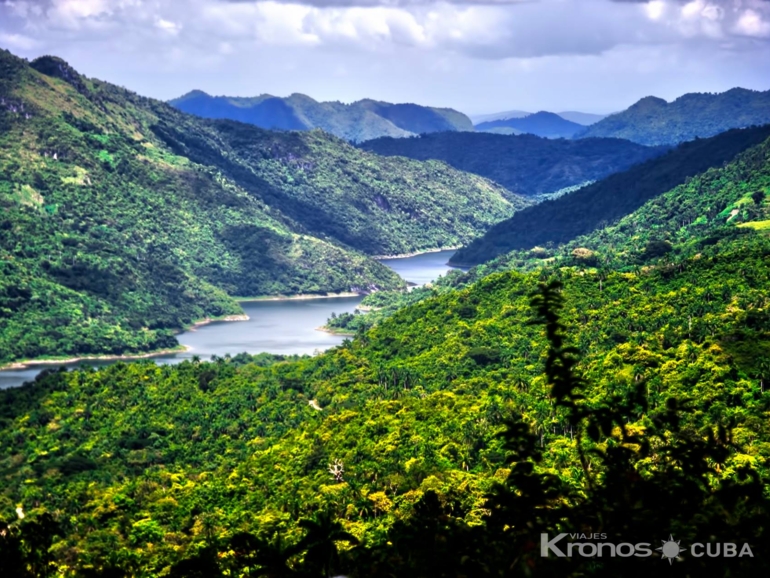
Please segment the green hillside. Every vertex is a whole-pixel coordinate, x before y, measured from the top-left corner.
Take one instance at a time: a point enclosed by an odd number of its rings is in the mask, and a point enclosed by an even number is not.
[[[659,524],[689,544],[718,529],[719,540],[750,543],[758,558],[687,559],[687,567],[712,576],[753,575],[768,564],[762,548],[767,539],[768,506],[762,495],[770,452],[766,358],[770,351],[770,320],[767,297],[770,278],[770,239],[758,232],[714,242],[695,257],[640,273],[567,268],[492,275],[467,288],[438,296],[404,309],[359,338],[321,356],[294,361],[241,356],[172,367],[148,363],[118,364],[99,371],[50,372],[28,387],[0,392],[1,512],[11,522],[19,506],[30,521],[13,523],[22,546],[5,548],[25,564],[25,547],[50,539],[53,547],[39,555],[63,572],[192,576],[191,567],[212,577],[223,571],[321,576],[332,570],[352,576],[443,576],[494,576],[499,568],[537,568],[546,575],[605,576],[618,560],[542,560],[534,547],[540,532],[568,531],[573,523],[608,532],[614,541],[658,541]],[[560,316],[568,344],[578,348],[581,398],[565,398],[557,383],[575,394],[573,379],[544,369],[547,356],[566,356],[533,320],[530,297],[543,279],[560,278],[565,307]],[[342,556],[319,561],[308,535],[327,541],[335,530]],[[645,576],[662,562],[655,556],[622,575]],[[733,430],[729,443],[714,428],[729,425]],[[345,540],[362,544],[346,553]]]
[[[621,138],[647,145],[671,145],[697,138],[709,137],[733,128],[740,128],[770,123],[770,91],[754,91],[741,88],[735,88],[723,93],[692,93],[686,94],[669,103],[660,98],[648,97],[642,99],[624,111],[609,116],[592,125],[582,132],[576,134],[574,138],[603,137]]]
[[[44,56],[31,64],[0,51],[0,268],[0,362],[30,358],[148,351],[177,345],[171,332],[199,319],[241,313],[231,295],[320,293],[399,287],[403,282],[388,269],[359,252],[396,253],[460,244],[523,203],[501,188],[475,176],[462,174],[444,165],[380,159],[323,134],[273,135],[250,126],[197,120],[166,105],[97,80],[84,78],[59,59]]]
[[[269,129],[308,131],[317,128],[349,141],[360,142],[384,136],[403,137],[418,134],[443,131],[474,131],[470,118],[459,112],[451,109],[429,107],[412,104],[394,104],[367,99],[347,104],[339,102],[319,102],[303,94],[294,94],[284,98],[267,95],[249,98],[239,97],[211,96],[197,89],[169,103],[180,110],[206,118],[235,120]]]
[[[612,223],[637,209],[650,200],[710,168],[719,167],[741,152],[767,139],[770,134],[770,125],[763,127],[730,131],[709,139],[701,139],[681,145],[664,155],[641,164],[574,192],[529,208],[494,226],[485,234],[457,252],[452,258],[452,263],[480,264],[513,250],[527,250],[537,247],[554,247]]]
[[[513,136],[478,133],[445,132],[404,139],[382,138],[359,144],[362,149],[386,156],[399,156],[422,160],[437,159],[458,169],[486,177],[517,193],[531,196],[558,191],[565,188],[597,180],[664,153],[665,147],[651,148],[616,139],[587,139],[578,141],[550,140],[530,135]]]

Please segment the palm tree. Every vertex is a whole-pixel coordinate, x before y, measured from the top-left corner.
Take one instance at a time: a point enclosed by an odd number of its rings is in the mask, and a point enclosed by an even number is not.
[[[236,555],[236,563],[239,570],[249,568],[249,576],[268,578],[288,578],[296,574],[289,568],[287,563],[289,559],[300,551],[297,546],[287,546],[283,541],[282,535],[276,532],[272,538],[268,540],[243,532],[231,537],[230,546]]]
[[[305,564],[311,572],[320,570],[323,576],[330,578],[333,570],[339,566],[339,553],[336,542],[347,542],[354,545],[358,544],[357,538],[346,531],[341,523],[329,512],[320,512],[312,519],[301,519],[298,525],[308,532],[297,545],[298,550],[306,551]]]

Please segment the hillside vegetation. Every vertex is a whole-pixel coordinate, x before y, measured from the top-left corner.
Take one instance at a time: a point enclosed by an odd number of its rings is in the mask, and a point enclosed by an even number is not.
[[[770,453],[768,366],[762,362],[770,353],[769,283],[770,239],[758,231],[706,245],[698,256],[636,272],[599,271],[583,267],[493,274],[467,288],[428,299],[401,310],[362,336],[318,357],[292,361],[238,358],[160,367],[148,363],[118,364],[99,371],[50,372],[28,387],[1,392],[2,515],[11,522],[20,504],[30,522],[19,523],[20,559],[35,536],[54,545],[40,555],[53,568],[114,575],[189,576],[183,569],[206,567],[208,577],[224,571],[262,575],[322,576],[333,570],[353,576],[491,576],[510,565],[563,575],[605,575],[615,559],[543,560],[532,546],[542,532],[558,533],[561,524],[602,523],[613,541],[657,541],[658,523],[689,544],[717,528],[720,540],[751,543],[756,559],[687,559],[687,567],[721,577],[737,566],[746,575],[768,563],[763,551],[769,510],[762,496]],[[529,298],[549,276],[560,279],[564,309],[546,334],[534,324]],[[578,348],[578,366],[566,365],[557,324],[564,324],[566,344]],[[541,295],[541,310],[550,315],[556,295],[550,290]],[[328,558],[317,559],[313,539],[326,544]],[[629,575],[648,576],[654,556]],[[550,366],[580,373],[586,382],[579,383]],[[715,430],[730,425],[730,437]]]
[[[735,88],[723,93],[688,93],[669,103],[660,98],[648,97],[642,99],[624,111],[607,117],[577,134],[574,138],[603,137],[621,138],[647,145],[671,145],[697,138],[709,137],[732,128],[740,128],[770,123],[770,91],[759,92],[740,88]]]
[[[579,141],[549,140],[531,135],[511,136],[482,133],[457,133],[445,132],[404,139],[384,138],[372,140],[358,146],[362,149],[386,156],[401,156],[420,160],[437,159],[458,169],[486,177],[517,193],[531,196],[555,191],[602,178],[665,152],[665,147],[651,148],[616,139],[587,139]]]
[[[741,152],[767,139],[770,135],[770,126],[728,131],[715,137],[682,144],[668,153],[571,193],[527,209],[492,227],[486,234],[460,250],[452,258],[452,263],[479,264],[513,250],[527,250],[537,247],[549,248],[564,243],[614,222],[641,207],[644,203],[685,182],[690,178],[711,168],[720,167]]]
[[[205,118],[234,120],[269,129],[290,130],[309,130],[318,128],[349,141],[359,142],[384,136],[403,137],[418,134],[443,131],[473,131],[473,125],[467,116],[453,109],[429,107],[412,104],[394,104],[367,99],[347,104],[339,102],[318,102],[304,94],[294,94],[284,98],[267,95],[249,98],[220,96],[211,96],[198,89],[171,101],[170,104],[180,110]]]
[[[0,362],[48,356],[141,352],[177,345],[171,332],[201,318],[225,316],[242,312],[231,296],[359,291],[399,287],[403,282],[387,268],[359,252],[396,253],[460,244],[524,203],[497,185],[442,165],[375,157],[322,133],[274,135],[250,126],[198,120],[164,104],[99,81],[84,78],[59,59],[44,56],[31,64],[0,51],[0,317]]]

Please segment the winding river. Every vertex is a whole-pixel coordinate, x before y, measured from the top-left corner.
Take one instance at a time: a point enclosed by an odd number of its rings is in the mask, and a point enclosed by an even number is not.
[[[186,351],[153,357],[154,362],[162,364],[174,364],[196,356],[208,361],[213,355],[223,356],[227,353],[234,354],[241,352],[255,353],[264,352],[279,354],[311,354],[340,344],[345,337],[316,330],[323,325],[332,313],[353,312],[363,297],[356,296],[309,299],[266,300],[241,303],[244,311],[249,317],[249,321],[229,322],[214,322],[200,326],[176,336],[180,343],[188,347]],[[401,258],[383,259],[382,262],[390,267],[410,283],[421,285],[434,280],[451,269],[446,263],[455,251],[442,251]],[[0,371],[0,388],[14,387],[31,380],[43,369],[59,366],[50,363]],[[106,360],[102,361],[83,361],[61,365],[73,368],[85,363],[96,367],[111,364],[115,361]]]

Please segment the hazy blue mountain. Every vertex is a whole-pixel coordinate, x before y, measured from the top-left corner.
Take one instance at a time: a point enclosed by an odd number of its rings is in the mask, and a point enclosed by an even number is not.
[[[557,113],[558,115],[566,120],[586,126],[594,124],[607,117],[608,115],[581,112],[577,111],[566,111]]]
[[[650,96],[642,99],[624,111],[611,115],[581,132],[575,137],[612,137],[623,138],[647,145],[674,144],[698,138],[709,137],[732,128],[739,128],[770,123],[770,91],[759,92],[740,88],[735,88],[723,93],[691,93],[683,95],[670,103],[660,98]]]
[[[503,120],[513,118],[521,118],[533,114],[530,112],[518,110],[511,110],[495,113],[491,113],[475,115],[469,115],[469,117],[475,126],[483,122],[487,122],[499,120]]]
[[[507,128],[547,138],[569,138],[585,129],[583,125],[565,119],[554,113],[541,111],[525,117],[482,122],[475,127],[477,131],[485,132],[494,129]]]
[[[296,93],[286,97],[277,97],[270,95],[251,97],[212,96],[200,90],[195,90],[179,98],[171,100],[170,104],[180,110],[206,118],[235,120],[256,125],[263,128],[285,130],[309,130],[318,128],[350,141],[359,142],[383,136],[402,137],[425,133],[444,131],[473,131],[473,126],[469,118],[460,112],[451,109],[427,107],[414,104],[394,104],[367,99],[348,104],[337,102],[319,102],[305,95]]]

